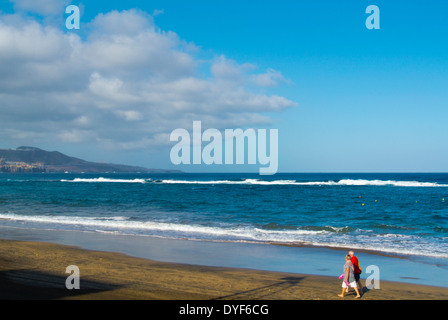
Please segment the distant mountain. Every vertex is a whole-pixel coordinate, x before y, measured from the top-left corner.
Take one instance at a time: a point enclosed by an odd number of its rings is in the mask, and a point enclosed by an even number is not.
[[[69,156],[57,151],[47,151],[34,147],[29,147],[23,146],[16,149],[0,149],[0,172],[38,172],[57,173],[61,172],[84,173],[135,173],[139,172],[144,173],[160,173],[181,172],[177,170],[151,169],[141,167],[118,164],[102,163],[92,162]]]

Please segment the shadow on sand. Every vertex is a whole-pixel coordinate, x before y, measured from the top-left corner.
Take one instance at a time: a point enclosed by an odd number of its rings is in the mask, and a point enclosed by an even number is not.
[[[305,277],[285,277],[280,279],[283,280],[269,285],[249,290],[236,293],[229,295],[218,297],[212,300],[231,299],[256,300],[261,300],[266,299],[270,296],[282,291],[286,290],[292,287],[297,285]]]
[[[23,269],[25,270],[9,270],[0,272],[0,299],[5,300],[44,300],[61,299],[78,296],[86,294],[118,289],[121,286],[80,279],[80,289],[74,289],[70,290],[66,288],[65,284],[67,277],[31,270]]]

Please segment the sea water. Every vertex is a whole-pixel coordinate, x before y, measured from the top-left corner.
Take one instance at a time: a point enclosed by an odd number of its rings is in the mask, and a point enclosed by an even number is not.
[[[389,255],[448,268],[448,173],[282,173],[271,176],[237,173],[196,174],[192,173],[150,174],[0,174],[0,227],[40,230],[79,231],[94,233],[137,236],[149,236],[168,239],[196,240],[225,243],[242,243],[364,250],[382,255]]]

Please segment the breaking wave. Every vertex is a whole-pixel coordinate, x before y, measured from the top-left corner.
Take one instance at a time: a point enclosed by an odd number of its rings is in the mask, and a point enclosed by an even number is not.
[[[96,183],[152,183],[175,184],[206,184],[210,185],[219,184],[254,185],[286,185],[309,186],[385,186],[408,187],[448,187],[448,184],[440,184],[433,182],[405,181],[385,180],[344,179],[337,181],[307,181],[285,180],[268,180],[252,179],[230,180],[187,180],[165,179],[158,180],[146,179],[113,179],[100,177],[98,178],[75,178],[72,180],[68,180],[62,179],[61,182],[73,182]]]
[[[105,217],[61,216],[31,215],[22,215],[11,213],[0,213],[0,220],[22,226],[25,224],[32,228],[45,229],[83,231],[144,236],[155,236],[167,238],[212,241],[251,242],[292,245],[304,245],[339,248],[348,247],[387,253],[424,256],[443,258],[448,258],[446,243],[437,245],[428,251],[429,243],[420,236],[388,233],[378,234],[369,230],[363,230],[347,227],[321,226],[291,227],[285,228],[269,225],[264,226],[244,225],[217,225],[213,226],[141,220],[123,216]]]

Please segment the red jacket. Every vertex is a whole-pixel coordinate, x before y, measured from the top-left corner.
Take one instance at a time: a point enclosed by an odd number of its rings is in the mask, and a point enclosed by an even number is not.
[[[360,274],[362,273],[359,262],[356,256],[352,256],[354,257],[351,257],[351,261],[354,267],[354,273],[356,274]]]

